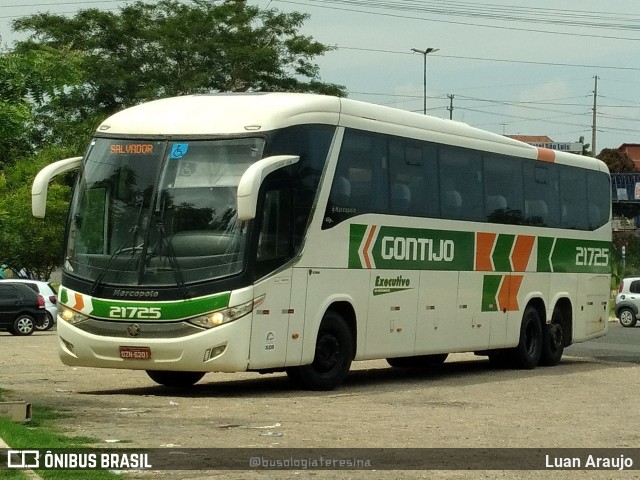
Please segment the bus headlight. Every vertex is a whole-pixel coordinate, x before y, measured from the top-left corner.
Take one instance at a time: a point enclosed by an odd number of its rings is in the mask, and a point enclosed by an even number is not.
[[[248,314],[258,305],[263,301],[264,295],[258,298],[240,305],[208,313],[188,320],[189,322],[201,327],[209,329],[238,319]]]
[[[89,317],[66,306],[58,303],[58,314],[61,319],[73,325],[78,324],[85,321],[89,319]]]

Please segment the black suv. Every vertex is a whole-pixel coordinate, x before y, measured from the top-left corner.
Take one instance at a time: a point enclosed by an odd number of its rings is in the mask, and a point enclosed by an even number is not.
[[[4,281],[0,283],[0,330],[6,330],[15,335],[31,335],[37,325],[43,325],[46,320],[46,314],[44,298],[26,285]]]

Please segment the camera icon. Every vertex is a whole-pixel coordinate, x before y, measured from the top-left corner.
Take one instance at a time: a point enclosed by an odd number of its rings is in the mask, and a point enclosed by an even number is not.
[[[40,465],[40,452],[37,450],[8,450],[7,457],[7,467],[10,469],[37,469]]]

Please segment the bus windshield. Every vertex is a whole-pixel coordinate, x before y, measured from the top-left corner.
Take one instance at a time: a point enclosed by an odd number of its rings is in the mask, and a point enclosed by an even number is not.
[[[258,138],[186,141],[149,141],[96,138],[92,143],[76,186],[69,216],[68,237],[64,269],[71,275],[94,280],[96,285],[103,283],[116,283],[120,285],[171,285],[195,282],[238,274],[243,268],[246,236],[236,214],[236,193],[239,180],[248,167],[262,157],[264,141]]]

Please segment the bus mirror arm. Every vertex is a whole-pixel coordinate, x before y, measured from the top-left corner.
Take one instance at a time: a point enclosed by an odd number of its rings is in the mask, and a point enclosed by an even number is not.
[[[36,176],[32,185],[32,213],[34,217],[41,218],[45,217],[48,188],[48,184],[53,177],[70,170],[79,168],[82,161],[83,157],[73,157],[55,162],[43,168]]]
[[[266,176],[276,170],[293,164],[298,162],[301,157],[292,155],[278,155],[264,158],[251,165],[244,173],[241,178],[237,188],[238,219],[244,221],[254,219],[256,215],[257,202],[257,198],[260,187]]]

